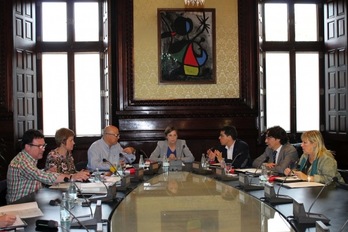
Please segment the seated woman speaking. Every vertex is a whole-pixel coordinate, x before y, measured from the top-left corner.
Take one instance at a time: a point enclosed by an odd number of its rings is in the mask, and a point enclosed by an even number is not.
[[[150,160],[155,161],[162,161],[165,156],[167,157],[168,161],[175,160],[181,160],[185,163],[189,163],[194,161],[194,157],[186,144],[185,140],[178,139],[178,136],[177,129],[173,127],[168,126],[165,130],[164,132],[166,140],[164,141],[158,141],[157,145],[154,151],[151,153]]]

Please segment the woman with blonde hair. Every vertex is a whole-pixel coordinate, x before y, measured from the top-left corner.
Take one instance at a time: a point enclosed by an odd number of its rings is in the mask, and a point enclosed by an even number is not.
[[[337,163],[333,155],[333,152],[327,149],[324,143],[322,135],[319,131],[315,130],[311,130],[303,133],[301,137],[302,142],[301,146],[303,150],[303,153],[300,159],[298,164],[299,170],[294,172],[294,174],[303,180],[310,182],[317,182],[326,184],[333,180],[334,177],[337,177],[338,181],[344,183],[344,180],[338,172],[337,167]],[[288,168],[283,172],[287,175],[291,174],[291,170]]]

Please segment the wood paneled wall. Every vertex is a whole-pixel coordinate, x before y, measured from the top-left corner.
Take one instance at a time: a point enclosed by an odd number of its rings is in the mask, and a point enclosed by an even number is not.
[[[206,149],[219,143],[218,138],[220,128],[225,125],[235,125],[239,133],[239,137],[249,144],[252,158],[257,157],[264,149],[264,142],[260,140],[258,128],[258,97],[257,42],[257,2],[250,0],[242,0],[238,2],[239,26],[239,39],[240,97],[236,99],[205,99],[153,101],[141,101],[134,99],[133,86],[134,81],[133,66],[133,19],[132,12],[133,0],[122,0],[118,1],[110,1],[111,7],[110,20],[111,24],[110,43],[110,70],[111,116],[112,124],[119,126],[121,135],[120,142],[123,146],[132,146],[145,151],[147,155],[151,154],[158,140],[163,140],[165,126],[172,125],[179,129],[179,137],[186,140],[197,161]],[[0,36],[0,137],[5,139],[8,145],[10,155],[14,156],[19,148],[14,140],[16,136],[13,124],[12,93],[12,40],[11,36]],[[324,133],[329,148],[337,152],[338,165],[342,168],[348,168],[348,161],[346,154],[348,149],[347,138],[333,133]],[[0,31],[2,35],[8,35],[12,28],[12,1],[0,0]],[[100,137],[89,137],[87,138],[77,138],[74,152],[75,162],[87,160],[87,150],[91,143]],[[55,146],[53,138],[47,138],[48,145],[46,153]],[[39,167],[43,167],[45,159],[40,161]]]
[[[111,54],[112,79],[113,93],[112,97],[113,107],[112,112],[114,112],[112,119],[113,124],[119,125],[122,142],[144,147],[148,155],[154,149],[157,141],[164,139],[163,131],[169,124],[179,128],[179,137],[187,140],[188,145],[197,159],[210,147],[219,143],[218,137],[220,129],[226,125],[235,125],[239,133],[239,137],[249,143],[252,155],[256,155],[257,151],[258,134],[257,121],[258,114],[257,109],[257,86],[255,62],[250,56],[256,51],[255,33],[256,29],[255,13],[257,5],[250,1],[239,1],[238,9],[239,15],[239,36],[240,98],[232,99],[183,99],[143,101],[134,99],[133,85],[134,81],[133,59],[133,33],[133,1],[116,1],[112,3],[111,9],[117,9],[112,16],[112,22],[118,22],[117,27],[113,27],[112,34],[118,34],[111,42],[113,50]]]

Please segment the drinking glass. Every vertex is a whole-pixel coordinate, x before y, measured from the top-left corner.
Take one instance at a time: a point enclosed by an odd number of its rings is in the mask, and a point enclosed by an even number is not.
[[[230,163],[226,163],[225,168],[225,174],[230,174],[230,172],[232,169],[232,164]]]

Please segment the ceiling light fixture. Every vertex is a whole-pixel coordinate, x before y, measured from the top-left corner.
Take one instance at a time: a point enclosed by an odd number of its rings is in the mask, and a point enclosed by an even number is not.
[[[191,6],[189,5],[196,6],[203,6],[205,1],[206,0],[184,0],[186,6]]]

